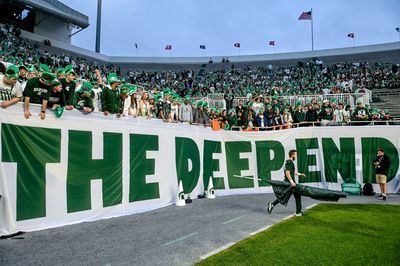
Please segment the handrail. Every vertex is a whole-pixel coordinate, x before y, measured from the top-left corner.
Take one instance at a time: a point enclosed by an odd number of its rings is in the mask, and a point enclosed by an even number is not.
[[[357,124],[361,126],[370,125],[374,126],[377,125],[384,125],[389,126],[396,125],[400,125],[400,119],[391,119],[393,120],[381,121],[383,120],[361,121],[351,121],[340,123],[338,123],[331,121],[333,124],[328,125],[324,126],[321,125],[321,122],[313,121],[308,122],[304,121],[304,122],[287,124],[265,127],[254,127],[250,128],[255,130],[253,131],[267,131],[276,130],[285,129],[286,126],[288,130],[290,128],[309,127],[313,127],[315,126],[322,127],[349,126],[356,126]],[[239,126],[233,126],[232,129],[235,130],[243,131],[243,127]],[[249,130],[245,129],[245,131],[251,131]]]

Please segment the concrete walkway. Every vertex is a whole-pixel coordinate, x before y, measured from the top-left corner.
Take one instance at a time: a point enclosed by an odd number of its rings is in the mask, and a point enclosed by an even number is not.
[[[99,221],[28,233],[10,239],[0,240],[0,265],[142,265],[190,265],[202,259],[228,247],[291,216],[294,210],[294,199],[290,200],[288,208],[278,204],[270,216],[266,211],[266,203],[275,199],[274,194],[260,194],[256,195],[247,195],[219,197],[214,200],[202,199],[194,200],[192,204],[182,207],[171,206],[146,213]],[[400,194],[389,195],[385,202],[375,197],[350,197],[340,200],[339,204],[357,203],[366,204],[395,204],[400,205]],[[303,197],[303,209],[320,202]]]

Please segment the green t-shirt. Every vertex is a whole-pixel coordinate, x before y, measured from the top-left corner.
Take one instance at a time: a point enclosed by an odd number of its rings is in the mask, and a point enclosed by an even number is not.
[[[289,160],[286,160],[284,167],[284,175],[285,181],[289,181],[289,180],[286,176],[286,171],[290,171],[291,177],[294,182],[295,178],[295,167],[294,163],[291,159],[287,159]]]
[[[92,111],[94,110],[93,101],[91,97],[83,96],[83,93],[77,92],[76,92],[74,96],[74,98],[73,105],[78,109],[83,109],[83,107],[87,107],[92,109]]]
[[[26,84],[25,90],[23,92],[23,96],[26,97],[30,97],[30,103],[41,104],[44,99],[47,100],[49,99],[51,91],[51,86],[48,86],[40,82],[39,81],[39,77],[34,77],[36,78],[31,78]]]
[[[369,115],[369,114],[368,110],[364,107],[358,108],[360,107],[356,107],[353,113],[354,118],[357,115],[366,116],[364,115]],[[355,120],[368,120],[368,117],[364,118],[366,119],[355,118]]]
[[[103,112],[107,111],[111,114],[115,114],[119,112],[120,110],[121,104],[119,90],[117,89],[113,90],[107,86],[103,88],[102,101],[102,106]]]

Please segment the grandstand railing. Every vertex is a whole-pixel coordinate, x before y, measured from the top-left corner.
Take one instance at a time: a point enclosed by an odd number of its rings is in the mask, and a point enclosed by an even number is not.
[[[281,130],[293,128],[308,127],[326,127],[349,126],[376,126],[380,125],[389,126],[400,126],[400,119],[394,119],[390,120],[384,120],[362,121],[351,121],[343,122],[339,123],[331,121],[330,125],[321,126],[321,122],[304,122],[287,124],[265,127],[258,127],[244,128],[240,126],[233,126],[231,130],[242,131],[262,131]]]
[[[282,102],[288,102],[292,106],[296,106],[296,104],[299,100],[303,105],[314,102],[321,102],[326,99],[338,103],[342,103],[345,105],[349,105],[352,107],[356,106],[357,101],[361,101],[365,105],[369,105],[372,100],[372,93],[370,90],[366,90],[362,93],[348,93],[332,94],[304,95],[298,95],[282,96],[278,96],[278,99]],[[226,106],[223,93],[215,93],[213,94],[208,94],[207,99],[210,109],[214,107],[225,110]],[[242,99],[245,105],[248,98],[244,97],[235,97],[233,101],[233,107],[237,106],[239,101]]]

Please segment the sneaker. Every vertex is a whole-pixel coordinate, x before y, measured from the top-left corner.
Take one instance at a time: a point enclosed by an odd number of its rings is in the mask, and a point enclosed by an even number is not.
[[[274,206],[273,207],[272,203],[269,202],[267,207],[267,211],[270,215],[272,211]]]
[[[298,216],[296,217],[300,216],[304,216],[304,213],[302,212],[298,212],[300,213],[295,213],[295,216]]]
[[[387,197],[385,196],[384,196],[381,198],[385,201]]]
[[[381,194],[378,196],[376,197],[380,198],[384,196]]]

